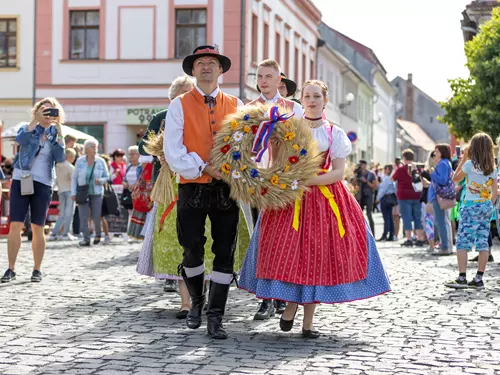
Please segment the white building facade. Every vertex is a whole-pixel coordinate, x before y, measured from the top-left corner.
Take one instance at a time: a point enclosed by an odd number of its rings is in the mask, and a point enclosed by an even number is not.
[[[0,1],[0,123],[3,131],[23,121],[29,121],[34,87],[34,37],[35,17],[34,2],[30,0],[19,0],[15,1]],[[12,156],[11,142],[5,141],[2,146],[2,154],[6,156]]]
[[[396,94],[395,90],[391,84],[387,79],[386,75],[379,70],[377,70],[374,76],[375,99],[374,108],[373,147],[373,159],[377,161],[382,165],[387,164],[392,164],[397,153],[396,150],[397,127],[396,120]]]

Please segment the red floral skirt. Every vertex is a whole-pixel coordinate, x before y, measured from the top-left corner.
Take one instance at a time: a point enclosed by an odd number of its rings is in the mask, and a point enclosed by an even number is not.
[[[341,218],[346,234],[341,238],[339,231],[339,224],[327,198],[323,194],[318,187],[314,186],[302,197],[298,232],[293,228],[294,206],[292,205],[285,209],[264,211],[261,216],[257,272],[257,279],[269,279],[303,285],[328,286],[350,283],[365,279],[367,274],[368,251],[367,226],[363,213],[358,203],[341,181],[327,187],[332,194],[339,208]]]

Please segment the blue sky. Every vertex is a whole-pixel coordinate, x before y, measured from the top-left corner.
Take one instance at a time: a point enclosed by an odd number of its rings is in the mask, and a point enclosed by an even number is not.
[[[331,27],[373,49],[386,69],[391,80],[398,75],[406,79],[408,73],[413,73],[413,79],[415,84],[436,100],[444,100],[451,93],[446,79],[469,75],[465,66],[464,43],[460,26],[461,14],[470,0],[313,0],[323,14],[323,21]]]

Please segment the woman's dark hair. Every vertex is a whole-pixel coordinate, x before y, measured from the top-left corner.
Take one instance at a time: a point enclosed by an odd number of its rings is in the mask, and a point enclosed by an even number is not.
[[[471,140],[469,151],[469,158],[475,168],[482,171],[485,176],[492,174],[494,172],[495,166],[494,146],[493,142],[491,138],[488,134],[484,133],[476,133]]]
[[[443,144],[437,144],[435,147],[435,149],[439,150],[439,151],[441,154],[441,159],[446,159],[450,160],[451,158],[451,149],[449,144],[441,143]]]
[[[414,154],[413,150],[409,149],[405,149],[402,153],[403,160],[404,159],[408,161],[413,161],[414,159]]]
[[[389,169],[389,174],[391,174],[393,170],[393,166],[390,164],[388,164],[384,166],[384,171],[387,169]]]
[[[115,157],[125,156],[125,152],[123,150],[119,149],[115,149],[111,155],[111,156],[114,161]]]

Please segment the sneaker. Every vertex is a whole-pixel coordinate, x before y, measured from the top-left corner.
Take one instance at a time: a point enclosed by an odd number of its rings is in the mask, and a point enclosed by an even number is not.
[[[104,239],[103,244],[106,245],[111,243],[111,240],[109,236],[105,236]]]
[[[468,284],[466,279],[456,278],[458,279],[454,280],[448,282],[444,284],[447,287],[457,289],[464,289],[468,288]]]
[[[448,249],[438,249],[433,252],[432,255],[439,256],[445,256],[452,255],[453,253],[453,251]]]
[[[415,246],[418,247],[424,247],[425,243],[426,242],[418,240],[415,242]]]
[[[59,235],[57,239],[61,241],[75,241],[76,239],[77,238],[72,235],[68,233],[69,234],[63,235]]]
[[[468,287],[474,289],[484,289],[484,284],[483,280],[478,280],[475,278],[470,282],[468,283]]]
[[[57,236],[52,234],[52,235],[49,236],[48,241],[57,241],[58,239],[58,237]]]
[[[99,237],[95,237],[95,238],[93,242],[94,245],[98,245],[100,242],[101,238]]]
[[[38,270],[33,270],[31,278],[31,282],[41,282],[42,280],[42,273]]]
[[[13,270],[9,268],[4,274],[2,278],[0,280],[1,283],[6,283],[16,279],[16,274]]]
[[[405,242],[400,245],[403,247],[413,247],[413,241],[410,240],[406,240]]]

